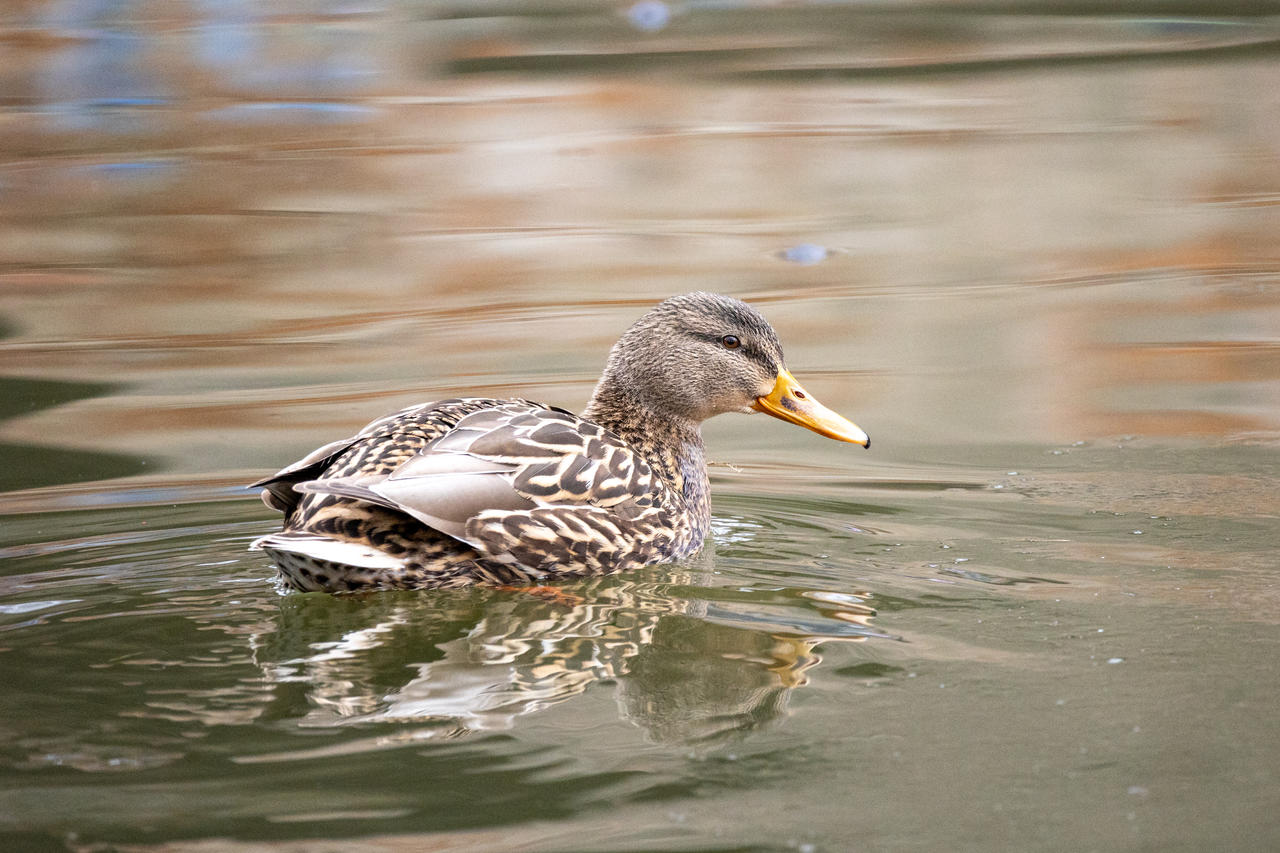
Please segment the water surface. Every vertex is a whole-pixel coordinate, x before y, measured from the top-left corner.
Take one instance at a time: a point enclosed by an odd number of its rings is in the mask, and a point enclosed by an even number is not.
[[[0,838],[13,850],[471,850],[1260,850],[1278,845],[1280,653],[1280,256],[1277,22],[1263,7],[1180,6],[1175,20],[1133,3],[1106,14],[1014,4],[986,11],[792,4],[605,5],[301,3],[267,13],[253,4],[30,2],[0,17],[0,685]],[[794,374],[875,437],[870,453],[762,418],[726,416],[707,425],[716,518],[707,550],[687,563],[568,585],[558,601],[498,591],[283,596],[250,541],[279,523],[243,485],[401,405],[464,393],[526,396],[580,409],[614,339],[652,303],[693,288],[724,291],[754,302],[779,330]]]

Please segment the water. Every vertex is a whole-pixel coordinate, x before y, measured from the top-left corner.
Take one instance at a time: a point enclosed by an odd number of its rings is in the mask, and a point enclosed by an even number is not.
[[[269,13],[252,4],[35,2],[0,13],[0,513],[0,840],[11,850],[581,850],[1260,850],[1279,844],[1280,559],[1280,337],[1278,23],[1255,8],[1180,7],[1174,20],[1135,3],[1102,17],[1016,5],[990,12],[824,5],[675,4],[529,6],[299,3]],[[727,416],[708,424],[716,524],[706,551],[690,562],[566,586],[558,601],[501,591],[281,596],[266,561],[244,547],[278,523],[243,485],[401,405],[462,392],[528,396],[580,409],[614,338],[651,303],[696,288],[746,297],[772,320],[805,387],[872,433],[870,453],[763,418]]]

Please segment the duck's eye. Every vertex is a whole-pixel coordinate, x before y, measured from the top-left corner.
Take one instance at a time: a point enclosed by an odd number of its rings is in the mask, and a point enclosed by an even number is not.
[[[741,343],[740,339],[737,336],[729,334],[722,337],[721,341],[724,347],[728,349],[736,349],[740,347]]]

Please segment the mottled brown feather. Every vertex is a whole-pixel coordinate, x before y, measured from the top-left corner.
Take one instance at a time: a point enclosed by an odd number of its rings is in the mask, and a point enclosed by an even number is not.
[[[316,589],[316,565],[327,564],[326,577],[342,578],[325,552],[327,540],[367,544],[397,558],[404,565],[386,571],[375,585],[421,587],[457,585],[463,575],[505,583],[589,575],[621,570],[687,554],[702,542],[691,534],[657,547],[648,538],[653,528],[679,526],[673,509],[681,503],[638,454],[616,436],[580,418],[529,401],[466,399],[413,407],[374,422],[349,439],[327,445],[324,456],[318,452],[259,483],[273,499],[287,486],[290,499],[284,531],[256,542],[276,560],[286,584],[297,589]]]

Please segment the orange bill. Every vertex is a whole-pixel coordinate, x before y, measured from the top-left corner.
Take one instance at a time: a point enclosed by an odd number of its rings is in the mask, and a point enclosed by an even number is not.
[[[824,436],[869,447],[870,440],[866,433],[856,425],[823,405],[811,396],[786,369],[781,369],[773,389],[768,395],[757,398],[753,408],[775,417],[807,428]]]

